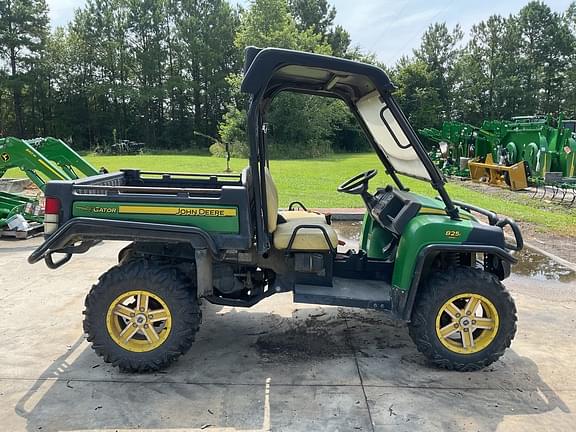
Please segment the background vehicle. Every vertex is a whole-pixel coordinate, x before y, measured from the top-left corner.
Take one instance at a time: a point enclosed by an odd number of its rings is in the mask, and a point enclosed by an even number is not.
[[[488,211],[452,201],[444,187],[445,182],[391,95],[394,87],[380,68],[347,60],[287,50],[247,48],[242,89],[251,96],[248,117],[250,164],[239,174],[180,174],[129,170],[72,181],[52,181],[46,187],[47,240],[28,258],[31,263],[44,259],[51,268],[60,267],[76,253],[84,253],[99,240],[128,240],[133,242],[119,254],[119,265],[105,273],[87,296],[84,327],[93,348],[109,362],[132,372],[162,369],[190,348],[201,319],[200,298],[221,305],[248,307],[277,292],[292,291],[296,302],[378,309],[409,322],[410,333],[420,351],[441,368],[473,371],[494,362],[510,344],[516,329],[516,310],[512,299],[500,281],[507,277],[515,259],[509,251],[522,249],[522,237],[515,223]],[[358,195],[367,208],[359,251],[338,251],[338,237],[326,216],[310,212],[300,203],[293,203],[287,211],[278,210],[278,195],[267,160],[265,117],[273,97],[283,90],[341,98],[350,106],[393,183],[370,194],[368,183],[377,174],[374,169],[358,175],[340,185],[338,191]],[[438,201],[411,193],[402,185],[399,173],[428,181],[441,197]],[[507,225],[514,231],[515,244],[507,244],[503,232]],[[487,217],[489,224],[481,223],[471,212]],[[54,252],[66,254],[59,262],[53,259]]]

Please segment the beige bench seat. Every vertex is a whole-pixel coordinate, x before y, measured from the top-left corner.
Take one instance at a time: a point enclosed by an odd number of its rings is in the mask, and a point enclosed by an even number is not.
[[[306,218],[311,223],[326,223],[326,219],[325,215],[309,211],[301,210],[282,210],[277,213],[286,221],[289,222],[298,219]]]
[[[276,249],[283,250],[287,248],[291,237],[295,229],[300,225],[313,225],[321,227],[326,231],[334,248],[338,247],[338,238],[336,233],[332,227],[326,223],[314,222],[308,217],[297,219],[293,219],[284,223],[278,224],[274,232],[273,237],[274,246]],[[310,228],[303,228],[298,230],[293,244],[291,248],[295,250],[316,251],[328,251],[330,248],[326,241],[323,233],[320,229]]]
[[[325,216],[310,212],[299,210],[279,212],[278,205],[278,193],[276,187],[267,167],[264,172],[265,176],[268,232],[272,235],[274,247],[279,250],[283,250],[287,248],[294,231],[300,225],[313,225],[321,227],[325,230],[334,248],[338,246],[338,239],[337,234],[331,225],[327,224]],[[292,248],[293,250],[304,251],[329,251],[330,247],[327,243],[324,235],[321,229],[311,228],[298,229]],[[279,219],[285,220],[286,222],[281,221],[279,224]]]

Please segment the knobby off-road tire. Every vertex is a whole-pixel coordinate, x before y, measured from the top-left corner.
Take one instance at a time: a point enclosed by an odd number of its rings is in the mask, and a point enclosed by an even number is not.
[[[116,266],[100,276],[98,283],[93,286],[85,301],[84,320],[84,331],[95,352],[106,361],[126,372],[152,372],[165,368],[190,349],[201,322],[201,315],[193,283],[176,269],[158,265],[146,260],[141,259]],[[140,327],[128,343],[124,340],[132,330],[128,326]],[[141,303],[148,308],[143,313],[139,313]],[[122,329],[129,331],[121,337]],[[117,309],[122,316],[115,315]]]
[[[467,267],[456,267],[441,273],[433,273],[420,289],[413,311],[409,329],[409,333],[418,350],[437,366],[444,369],[462,371],[474,371],[479,370],[491,364],[501,357],[509,346],[516,333],[516,308],[513,300],[509,293],[499,280],[493,275],[484,271]],[[466,318],[467,314],[466,305],[473,299],[482,305]],[[468,335],[475,335],[477,344],[471,343]],[[472,322],[487,328],[481,329],[472,326]],[[491,330],[489,321],[493,322]],[[470,308],[475,307],[470,303]]]
[[[139,259],[135,254],[134,251],[134,243],[132,243],[120,250],[118,254],[118,261],[119,265],[123,265],[129,263],[127,262]]]

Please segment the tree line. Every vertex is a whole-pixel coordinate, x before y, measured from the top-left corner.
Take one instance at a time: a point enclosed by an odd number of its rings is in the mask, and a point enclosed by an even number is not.
[[[353,46],[348,31],[334,23],[337,11],[325,0],[252,0],[245,9],[223,0],[88,0],[67,27],[51,30],[46,0],[0,0],[0,134],[27,137],[52,135],[65,139],[79,149],[92,149],[124,139],[142,141],[154,148],[206,151],[210,145],[214,153],[222,152],[223,143],[230,143],[235,154],[246,154],[245,101],[240,89],[243,48],[249,45],[282,47],[332,55],[378,64],[387,70],[397,87],[396,96],[416,128],[439,126],[447,118],[477,123],[486,118],[508,118],[513,115],[563,112],[576,117],[576,1],[563,13],[554,12],[543,2],[531,1],[516,14],[506,17],[495,15],[473,26],[466,44],[460,26],[450,29],[443,23],[434,23],[425,31],[419,47],[390,67],[379,63],[376,57]],[[274,101],[269,117],[271,152],[276,157],[311,157],[335,151],[362,151],[368,148],[354,120],[342,102],[284,93]]]
[[[414,50],[414,56],[401,58],[392,73],[395,83],[399,86],[398,96],[413,122],[420,127],[437,126],[447,119],[455,119],[478,124],[484,119],[508,119],[514,115],[555,114],[563,112],[570,117],[576,117],[576,1],[563,13],[554,12],[543,2],[531,1],[516,14],[505,17],[494,15],[472,27],[468,42],[463,44],[463,32],[459,26],[449,30],[445,24],[432,24],[424,34],[420,47]]]

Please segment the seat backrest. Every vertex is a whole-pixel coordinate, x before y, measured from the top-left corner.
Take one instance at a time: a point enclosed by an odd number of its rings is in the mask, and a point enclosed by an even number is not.
[[[278,194],[277,189],[269,170],[268,167],[265,167],[265,182],[266,192],[268,232],[271,234],[275,231],[277,226],[278,212]]]

